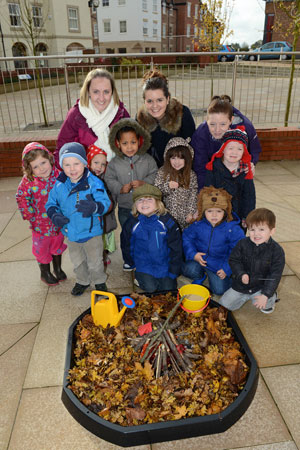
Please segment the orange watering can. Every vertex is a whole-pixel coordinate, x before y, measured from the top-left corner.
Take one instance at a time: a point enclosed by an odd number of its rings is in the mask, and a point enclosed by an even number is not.
[[[134,301],[131,297],[123,296],[121,300],[122,304],[124,305],[121,311],[118,310],[117,300],[114,294],[108,292],[98,291],[94,290],[91,294],[91,311],[93,319],[96,326],[100,325],[105,329],[108,325],[118,327],[125,312],[127,308],[132,308],[136,305]],[[95,301],[96,295],[102,297]]]

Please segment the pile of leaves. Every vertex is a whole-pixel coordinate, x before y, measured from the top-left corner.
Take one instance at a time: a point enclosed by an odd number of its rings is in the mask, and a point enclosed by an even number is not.
[[[69,372],[69,387],[82,403],[105,420],[124,426],[137,425],[219,413],[229,406],[235,399],[245,384],[249,369],[246,364],[239,344],[235,339],[231,328],[227,326],[225,308],[206,308],[200,317],[188,314],[179,307],[173,320],[181,320],[180,330],[185,336],[194,353],[201,356],[194,361],[190,372],[182,372],[175,375],[164,375],[156,380],[150,361],[140,364],[140,353],[134,350],[132,343],[137,337],[137,330],[140,325],[149,321],[155,312],[164,320],[176,302],[176,297],[171,293],[148,298],[146,295],[130,294],[136,300],[136,308],[127,310],[118,329],[113,327],[105,329],[94,325],[92,316],[86,315],[78,324],[75,333],[75,344],[73,354],[74,366]]]

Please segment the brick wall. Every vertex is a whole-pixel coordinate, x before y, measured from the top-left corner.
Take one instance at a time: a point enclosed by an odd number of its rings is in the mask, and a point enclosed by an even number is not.
[[[257,131],[262,147],[262,153],[259,161],[280,160],[300,160],[300,129],[295,127],[291,127],[283,128],[265,129],[258,129]],[[21,164],[21,156],[23,148],[30,142],[36,140],[46,146],[49,150],[54,151],[56,144],[56,138],[40,139],[36,137],[26,141],[24,138],[6,139],[0,139],[0,178],[18,176],[22,175]]]

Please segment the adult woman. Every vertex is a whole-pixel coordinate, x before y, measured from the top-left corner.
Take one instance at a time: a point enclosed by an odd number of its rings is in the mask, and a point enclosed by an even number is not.
[[[144,104],[137,114],[137,120],[151,135],[152,145],[148,151],[156,160],[158,167],[162,166],[164,162],[163,156],[165,147],[170,139],[176,136],[184,138],[190,138],[193,134],[195,130],[195,123],[189,108],[183,105],[176,98],[171,98],[166,77],[159,71],[155,69],[144,74],[143,94]]]
[[[197,175],[199,191],[204,186],[204,182],[206,170],[206,165],[210,160],[213,154],[217,152],[221,146],[221,140],[225,132],[230,128],[235,128],[244,125],[249,140],[248,149],[252,159],[253,167],[258,161],[261,150],[261,146],[254,127],[250,120],[246,117],[238,110],[232,106],[230,97],[226,95],[222,96],[214,96],[207,110],[207,120],[199,126],[193,135],[191,145],[195,151],[193,168]]]
[[[120,100],[118,94],[113,77],[109,72],[103,69],[94,69],[88,73],[86,77],[80,92],[80,98],[76,103],[69,111],[59,133],[57,141],[57,145],[55,153],[56,164],[58,165],[58,159],[59,151],[63,144],[70,142],[79,142],[87,149],[89,145],[93,144],[102,149],[107,153],[107,160],[109,161],[114,157],[114,153],[110,147],[108,141],[109,128],[122,118],[129,117],[129,114]]]

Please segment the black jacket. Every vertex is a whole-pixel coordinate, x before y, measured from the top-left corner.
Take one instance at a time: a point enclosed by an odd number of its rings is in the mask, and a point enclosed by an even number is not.
[[[213,170],[207,170],[205,180],[205,186],[213,186],[216,188],[224,188],[232,197],[232,209],[237,214],[240,219],[245,219],[249,213],[255,208],[256,199],[255,190],[253,179],[245,179],[246,173],[242,172],[236,177],[232,177],[231,173],[226,166],[225,166],[220,158],[217,158],[213,163]]]
[[[285,263],[285,257],[284,252],[281,246],[271,238],[265,244],[257,245],[251,241],[248,236],[238,242],[231,254],[229,258],[229,263],[232,270],[232,288],[237,291],[243,293],[254,293],[260,290],[265,295],[269,298],[275,293],[281,278]],[[241,280],[243,274],[249,274],[249,284],[243,284]]]

